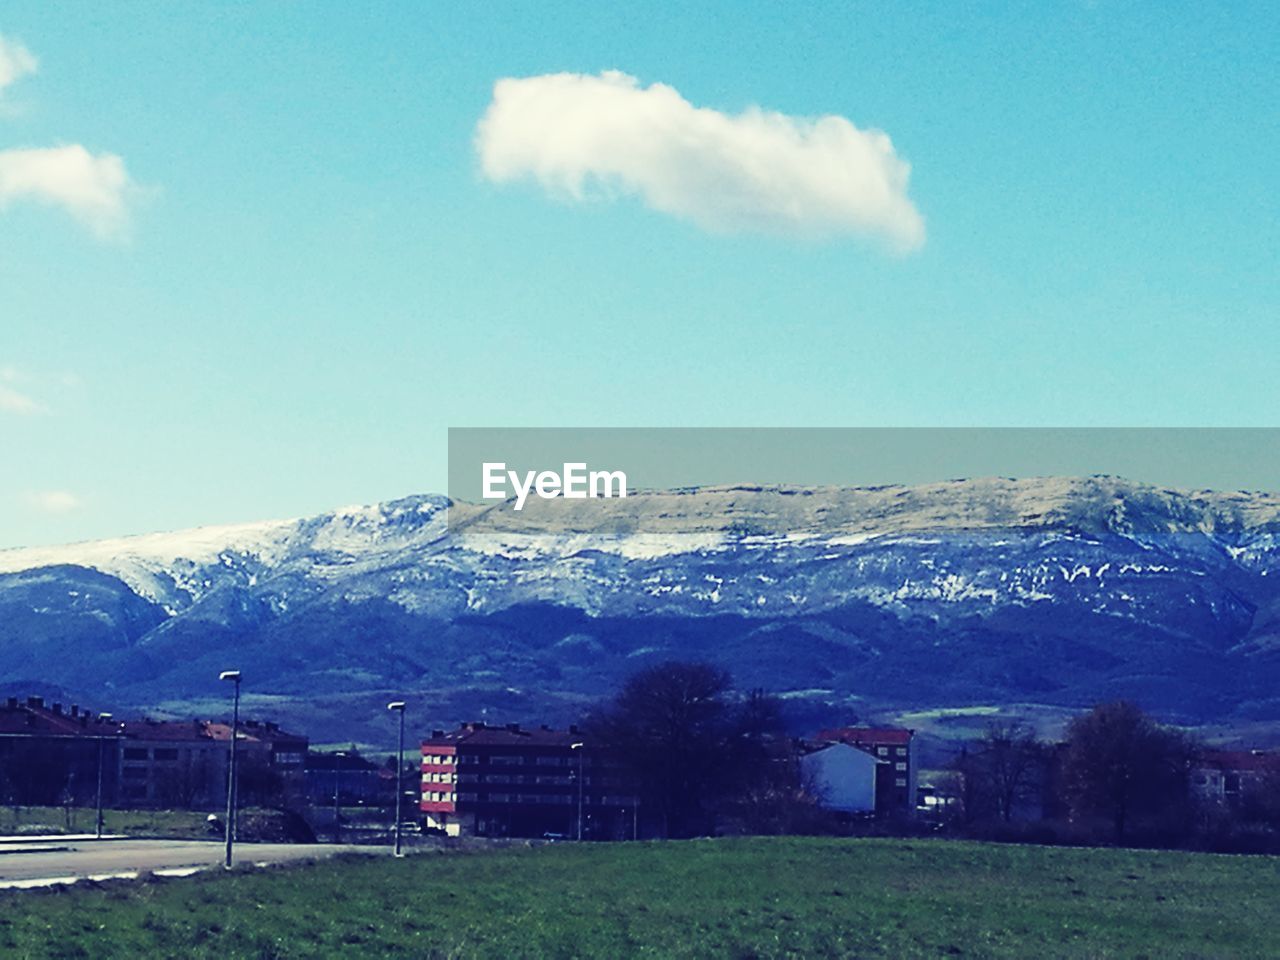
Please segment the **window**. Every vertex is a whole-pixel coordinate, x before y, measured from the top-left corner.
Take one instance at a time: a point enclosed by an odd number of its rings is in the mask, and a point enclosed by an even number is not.
[[[896,754],[899,756],[905,756],[907,753],[907,748],[901,746],[896,748]]]
[[[883,756],[887,756],[889,752],[889,748],[881,746],[877,748],[877,754]]]
[[[908,765],[904,762],[897,762],[895,765],[897,771],[906,771]]]
[[[488,798],[490,802],[499,803],[506,803],[511,801],[511,795],[506,793],[491,793]]]
[[[124,759],[129,760],[144,760],[148,759],[148,752],[146,748],[131,747],[124,750]]]
[[[155,748],[153,756],[156,761],[176,761],[178,758],[178,750],[175,748]]]
[[[143,767],[125,767],[123,773],[124,778],[128,780],[147,780],[147,768]]]
[[[906,778],[898,777],[895,781],[895,785],[899,787],[904,787],[907,785]]]

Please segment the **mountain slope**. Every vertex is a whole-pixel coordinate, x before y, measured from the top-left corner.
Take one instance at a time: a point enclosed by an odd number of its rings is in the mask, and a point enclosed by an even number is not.
[[[319,732],[351,739],[341,718],[374,718],[383,692],[416,693],[426,724],[483,715],[563,721],[640,665],[667,657],[706,657],[728,666],[741,683],[785,692],[803,716],[839,718],[875,710],[1027,702],[1076,707],[1099,697],[1125,695],[1187,721],[1280,718],[1280,496],[1260,494],[1169,491],[1110,478],[956,481],[919,487],[793,489],[737,486],[641,494],[623,500],[534,502],[519,516],[427,495],[303,519],[0,553],[0,661],[9,676],[40,678],[123,706],[186,705],[220,695],[215,674],[231,665],[246,670],[246,689]]]

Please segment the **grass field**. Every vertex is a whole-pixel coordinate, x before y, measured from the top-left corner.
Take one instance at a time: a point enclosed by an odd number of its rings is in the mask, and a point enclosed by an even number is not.
[[[205,812],[184,810],[118,810],[108,809],[103,812],[105,833],[133,836],[151,836],[181,838],[205,838],[208,834]],[[0,809],[0,835],[28,833],[93,833],[96,825],[96,810],[91,808],[35,807],[24,806],[16,809],[4,805]]]
[[[805,838],[520,847],[482,852],[349,859],[291,868],[57,892],[0,893],[0,956],[39,958],[539,957],[1009,957],[1135,958],[1280,956],[1280,859],[1162,852],[1050,848],[937,841],[809,839]]]

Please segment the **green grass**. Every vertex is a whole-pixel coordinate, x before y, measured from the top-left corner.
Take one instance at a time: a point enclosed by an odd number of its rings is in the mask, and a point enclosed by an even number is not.
[[[344,859],[299,867],[49,893],[11,892],[0,895],[0,956],[41,958],[224,957],[257,958],[328,957],[917,957],[1070,958],[1280,957],[1280,859],[1164,852],[1047,848],[937,841],[810,839],[806,838],[516,847],[484,852]]]
[[[207,813],[187,810],[116,810],[108,809],[103,812],[105,833],[140,837],[145,836],[176,838],[205,838],[209,835],[206,822]],[[13,807],[3,806],[0,810],[0,835],[38,832],[43,833],[93,833],[96,825],[96,810],[92,808],[71,808],[69,821],[67,810],[62,807],[21,807],[15,812]]]

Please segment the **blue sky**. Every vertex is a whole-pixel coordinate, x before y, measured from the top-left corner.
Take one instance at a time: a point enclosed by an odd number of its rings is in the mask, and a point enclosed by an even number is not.
[[[28,51],[38,65],[0,88],[0,545],[41,543],[295,514],[444,488],[447,426],[1276,425],[1280,420],[1277,333],[1279,14],[1274,4],[1037,3],[1012,16],[990,5],[752,4],[626,6],[591,4],[59,4],[9,0],[0,11],[0,36]],[[673,88],[686,103],[736,118],[752,106],[796,118],[839,117],[890,136],[894,158],[911,166],[904,199],[923,219],[922,241],[907,253],[885,240],[889,226],[818,231],[704,223],[623,186],[575,200],[525,175],[504,183],[485,172],[476,137],[500,79],[615,71]],[[4,182],[4,156],[36,164],[75,144],[90,158],[119,157],[128,181],[90,211]],[[696,150],[643,159],[659,186],[677,161],[685,182],[698,177]],[[539,151],[535,124],[519,149]]]

